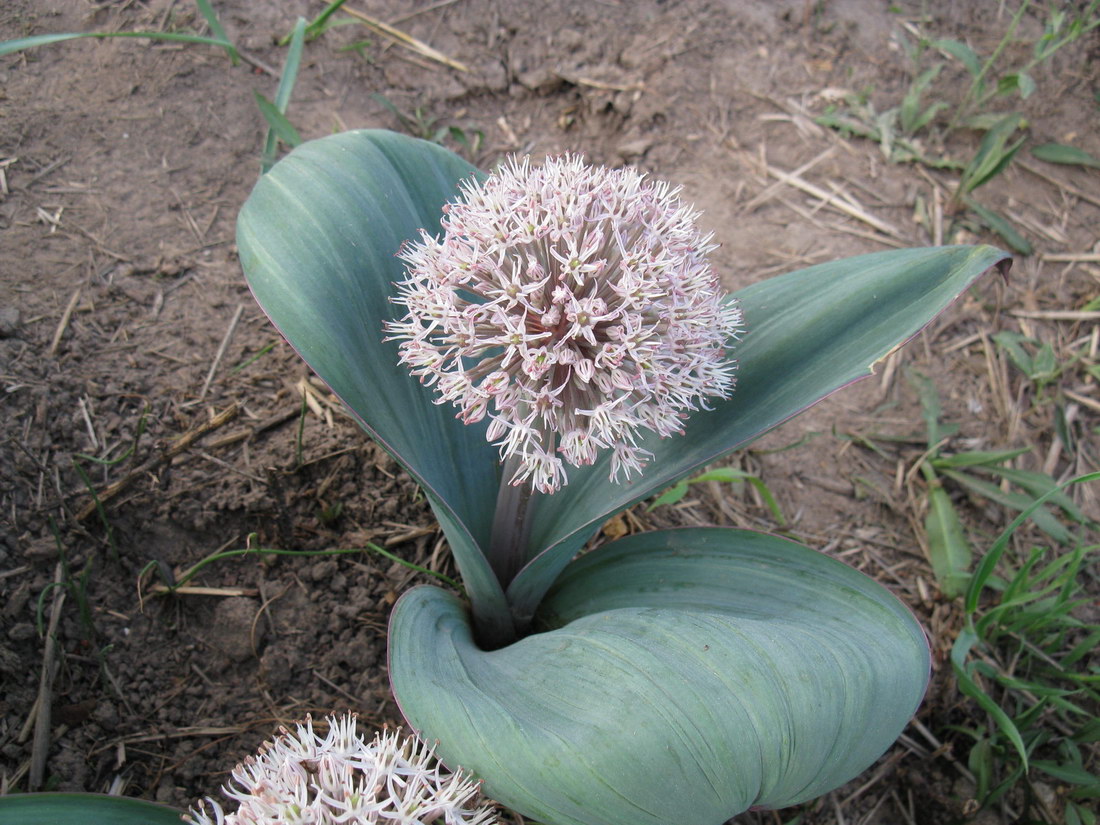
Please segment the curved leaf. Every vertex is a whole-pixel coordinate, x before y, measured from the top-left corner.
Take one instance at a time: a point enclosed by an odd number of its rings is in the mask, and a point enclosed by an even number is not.
[[[738,361],[737,388],[729,399],[713,403],[713,410],[694,413],[685,425],[685,435],[662,439],[652,435],[639,443],[655,455],[642,477],[624,485],[608,482],[609,456],[570,475],[570,484],[552,496],[540,498],[532,531],[532,553],[539,553],[510,585],[507,597],[521,623],[530,616],[562,568],[606,518],[674,483],[679,478],[756,438],[840,388],[872,374],[875,365],[916,334],[990,267],[1008,259],[1007,253],[986,245],[891,251],[866,255],[816,266],[757,283],[735,294],[745,312],[746,332],[734,351]]]
[[[478,173],[476,169],[438,145],[384,131],[367,130],[344,133],[302,144],[262,176],[239,214],[237,237],[242,265],[255,298],[279,330],[360,421],[361,425],[416,478],[426,491],[449,540],[471,599],[486,621],[508,619],[501,589],[478,547],[487,543],[500,473],[495,449],[484,438],[484,426],[465,427],[448,407],[433,405],[433,396],[399,364],[397,344],[384,341],[383,322],[394,318],[393,282],[403,279],[403,264],[395,256],[403,242],[418,237],[419,230],[438,231],[443,205],[456,194],[458,182]]]
[[[484,652],[473,641],[468,617],[456,597],[434,587],[418,587],[401,597],[391,619],[390,674],[403,714],[448,763],[484,777],[486,793],[524,814],[555,825],[667,825],[670,821],[717,825],[751,806],[781,807],[814,797],[844,783],[870,765],[898,736],[923,695],[930,664],[923,632],[907,609],[877,583],[836,561],[785,539],[741,530],[706,528],[643,534],[611,543],[572,562],[547,598],[536,621],[545,630],[499,650]]]
[[[172,808],[137,798],[94,794],[72,793],[5,794],[0,797],[0,820],[7,825],[180,825],[182,812]]]

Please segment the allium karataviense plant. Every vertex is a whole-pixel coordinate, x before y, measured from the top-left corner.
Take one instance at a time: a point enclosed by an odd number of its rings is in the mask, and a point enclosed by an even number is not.
[[[257,300],[285,336],[367,430],[422,485],[461,571],[465,593],[420,585],[400,597],[390,621],[390,676],[402,713],[447,764],[472,770],[489,796],[549,825],[718,825],[747,808],[788,806],[832,790],[868,767],[897,737],[922,699],[930,663],[924,634],[908,610],[882,586],[837,561],[783,538],[728,527],[669,530],[631,536],[577,555],[607,518],[762,434],[839,388],[872,373],[874,365],[915,334],[1006,254],[987,246],[900,250],[823,264],[761,282],[719,300],[705,257],[711,242],[698,234],[673,191],[633,173],[591,169],[568,157],[536,169],[518,161],[491,179],[437,145],[382,131],[357,131],[302,144],[262,177],[239,216],[241,262]],[[729,393],[729,348],[737,334],[736,392]]]
[[[400,731],[380,732],[370,742],[357,732],[357,718],[352,714],[328,718],[328,731],[323,737],[315,732],[311,718],[297,725],[295,733],[285,730],[236,767],[223,791],[238,807],[227,815],[220,803],[210,797],[184,819],[197,825],[378,825],[494,825],[498,821],[492,808],[478,804],[480,786],[460,772],[452,774],[440,766],[430,748],[413,736],[402,736]]]

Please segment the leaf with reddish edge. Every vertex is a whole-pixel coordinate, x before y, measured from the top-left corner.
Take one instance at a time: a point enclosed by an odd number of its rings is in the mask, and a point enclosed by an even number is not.
[[[390,675],[403,714],[449,766],[460,765],[484,779],[486,794],[531,818],[556,825],[665,825],[670,822],[719,825],[751,806],[786,807],[829,792],[869,767],[898,737],[923,696],[931,664],[926,639],[914,616],[882,586],[844,564],[787,539],[731,528],[694,528],[640,534],[608,544],[571,561],[539,609],[535,633],[501,649],[487,652],[476,645],[466,610],[455,596],[432,586],[414,588],[400,599],[391,616]]]
[[[503,592],[479,548],[487,544],[500,473],[495,448],[484,439],[485,423],[468,427],[455,419],[451,409],[434,404],[431,390],[420,385],[398,361],[397,344],[384,340],[383,322],[393,317],[394,282],[403,278],[403,263],[395,256],[402,243],[417,236],[420,229],[438,230],[443,205],[455,196],[459,181],[479,174],[475,168],[439,145],[385,131],[367,130],[344,133],[301,144],[261,177],[239,215],[237,236],[242,265],[255,298],[287,340],[345,404],[367,432],[411,473],[426,493],[447,536],[479,622],[489,637],[513,634]]]
[[[729,399],[713,402],[711,410],[692,413],[683,436],[661,439],[652,435],[639,443],[655,455],[642,477],[625,484],[612,484],[607,480],[609,460],[605,457],[591,467],[572,473],[568,487],[539,501],[532,532],[530,561],[509,585],[507,597],[520,627],[530,618],[562,568],[598,527],[611,515],[645,499],[693,471],[746,444],[839,389],[873,374],[875,365],[914,336],[992,266],[1008,268],[1009,254],[986,245],[888,251],[827,263],[766,280],[734,293],[745,314],[746,333],[733,349],[738,364],[736,389]]]

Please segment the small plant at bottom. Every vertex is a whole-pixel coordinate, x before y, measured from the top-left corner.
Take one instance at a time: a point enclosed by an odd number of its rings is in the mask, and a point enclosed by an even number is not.
[[[272,825],[276,823],[309,823],[313,825],[396,823],[400,825],[495,825],[497,818],[493,808],[479,803],[479,785],[460,771],[452,774],[437,762],[431,749],[414,736],[402,737],[400,730],[380,732],[369,742],[358,732],[355,714],[327,718],[328,730],[324,737],[315,732],[310,716],[292,733],[286,728],[233,770],[231,779],[222,792],[238,806],[236,811],[226,814],[221,804],[210,797],[184,818],[195,825]]]
[[[359,733],[355,713],[327,717],[324,736],[315,731],[311,717],[297,724],[294,733],[283,727],[277,736],[235,767],[222,793],[232,801],[225,806],[209,796],[186,813],[175,808],[131,797],[83,793],[0,794],[0,822],[13,825],[179,825],[181,820],[196,825],[451,825],[496,825],[499,820],[495,809],[481,800],[480,784],[461,770],[449,771],[437,761],[433,749],[415,736],[402,736],[400,729],[377,732],[371,741]],[[236,811],[225,812],[227,805],[237,804]]]

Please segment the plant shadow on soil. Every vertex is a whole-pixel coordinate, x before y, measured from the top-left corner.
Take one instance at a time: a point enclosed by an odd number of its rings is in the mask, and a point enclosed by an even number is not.
[[[209,590],[163,595],[155,588],[215,551],[249,546],[321,551],[377,544],[434,571],[457,576],[425,500],[400,468],[361,433],[277,335],[250,298],[235,257],[234,217],[258,175],[264,125],[251,92],[271,96],[285,51],[274,43],[312,3],[215,3],[230,38],[255,61],[233,67],[218,48],[126,40],[75,41],[0,58],[0,368],[4,430],[0,451],[0,774],[12,789],[24,790],[35,769],[32,735],[45,649],[35,613],[49,615],[58,575],[70,583],[56,633],[60,650],[49,701],[53,728],[43,764],[45,788],[125,792],[183,806],[217,790],[233,766],[283,723],[352,707],[372,726],[401,723],[386,681],[385,636],[389,607],[407,586],[435,580],[376,554],[292,557],[251,554],[216,561],[189,583]],[[871,0],[772,3],[467,0],[419,5],[417,15],[395,0],[376,0],[367,9],[469,67],[465,73],[441,66],[353,25],[336,27],[308,45],[288,117],[307,139],[349,127],[403,128],[392,108],[485,137],[472,160],[485,168],[510,153],[582,152],[595,163],[634,165],[683,187],[721,243],[714,262],[731,290],[784,270],[897,245],[930,245],[930,228],[912,221],[915,202],[944,183],[923,169],[888,165],[874,145],[848,142],[812,123],[828,89],[871,87],[886,100],[900,96],[910,78],[891,37],[900,18],[921,11],[914,2],[895,15]],[[1008,311],[1079,307],[1096,293],[1097,266],[1044,262],[1038,256],[1018,261],[1008,285],[989,277],[873,378],[833,397],[735,459],[767,482],[790,520],[790,534],[863,570],[891,587],[917,612],[932,636],[936,674],[919,722],[929,731],[968,721],[945,658],[961,619],[957,605],[939,596],[914,526],[922,520],[900,476],[920,450],[902,445],[889,461],[842,437],[849,432],[921,433],[916,394],[899,376],[911,365],[932,376],[969,449],[1032,445],[1037,466],[1050,454],[1053,425],[1039,412],[1016,409],[1025,390],[988,348],[988,336],[1002,328],[1054,335],[1052,321],[1014,319]],[[971,793],[956,768],[964,753],[939,748],[915,727],[865,776],[803,810],[803,823],[960,820]],[[0,13],[0,39],[60,31],[202,29],[202,20],[188,3],[167,0],[91,6],[78,0],[12,0]],[[1038,228],[1037,247],[1059,253],[1092,249],[1100,201],[1077,201],[1048,181],[1014,168],[988,187],[991,199]],[[1073,136],[1100,155],[1095,110],[1078,104],[1097,87],[1095,42],[1063,57],[1040,80],[1048,92],[1028,102],[1029,120],[1051,140]],[[768,509],[748,489],[696,485],[677,506],[635,510],[608,523],[598,540],[649,527],[707,523],[774,528]],[[837,185],[898,231],[892,238],[791,188],[774,187],[764,164],[789,171],[825,153],[805,178]],[[982,3],[961,3],[931,21],[943,33],[979,39],[992,21]],[[1005,514],[975,507],[966,516],[977,534],[995,536]],[[1100,196],[1100,178],[1053,170],[1079,188]],[[1092,439],[1097,407],[1083,405],[1076,426]],[[777,823],[791,817],[754,812],[741,821]],[[168,456],[175,439],[198,431],[188,447]],[[1089,330],[1062,326],[1056,334],[1071,342]],[[955,241],[997,240],[960,233]]]

